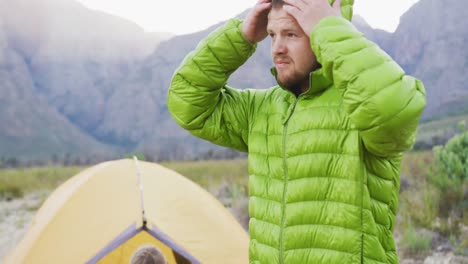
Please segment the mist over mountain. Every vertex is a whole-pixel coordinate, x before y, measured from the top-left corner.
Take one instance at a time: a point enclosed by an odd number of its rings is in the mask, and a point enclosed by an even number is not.
[[[0,131],[0,157],[13,156],[28,158],[42,157],[46,159],[57,153],[88,155],[99,151],[113,155],[134,151],[144,152],[156,159],[189,159],[212,156],[219,152],[229,155],[235,154],[193,137],[177,126],[168,113],[166,105],[167,91],[173,73],[188,53],[219,24],[197,33],[173,37],[166,34],[149,34],[132,22],[100,12],[91,10],[72,0],[0,0],[0,120],[3,125]],[[468,52],[464,47],[467,42],[468,30],[467,12],[462,1],[449,0],[445,1],[421,0],[403,15],[395,34],[371,28],[358,14],[352,20],[357,28],[388,53],[410,74],[422,80],[427,90],[428,105],[422,117],[427,120],[468,112],[468,89],[465,84],[467,80]],[[272,65],[270,50],[270,40],[260,42],[253,57],[230,77],[228,84],[240,88],[266,88],[276,84],[269,70]]]
[[[100,11],[90,10],[75,0],[1,0],[0,16],[4,23],[4,27],[9,41],[15,49],[23,55],[42,61],[54,62],[90,59],[96,61],[115,61],[145,57],[152,52],[160,41],[172,37],[166,33],[145,33],[143,29],[133,22]]]
[[[0,95],[0,118],[1,122],[0,137],[0,157],[16,157],[27,156],[34,159],[49,159],[52,152],[55,156],[63,156],[70,152],[78,155],[87,154],[106,156],[111,156],[114,149],[99,142],[85,132],[80,131],[77,127],[63,116],[53,107],[49,105],[46,99],[36,93],[34,86],[34,81],[29,73],[28,65],[22,56],[9,47],[3,27],[2,21],[0,21]]]
[[[107,146],[90,132],[95,131],[102,119],[105,103],[118,87],[119,81],[125,78],[130,68],[154,51],[160,41],[173,37],[166,33],[146,33],[134,23],[112,15],[90,10],[77,2],[64,0],[1,0],[0,6],[0,98],[2,111],[0,117],[3,125],[0,131],[0,157],[21,157],[39,159],[49,159],[51,155],[60,156],[68,154],[81,155],[104,154],[115,157],[116,148]]]

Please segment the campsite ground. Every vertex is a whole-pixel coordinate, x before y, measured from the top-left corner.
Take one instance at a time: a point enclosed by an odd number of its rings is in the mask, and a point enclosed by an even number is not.
[[[30,224],[36,211],[43,202],[44,192],[35,192],[25,196],[21,199],[4,200],[0,200],[0,260],[13,249],[13,248],[20,240],[27,228]]]
[[[401,183],[400,208],[395,235],[397,242],[401,264],[430,264],[445,263],[450,264],[459,263],[468,264],[467,251],[468,227],[462,226],[459,236],[446,236],[437,232],[437,222],[439,218],[437,213],[431,212],[434,198],[428,195],[435,191],[426,184],[425,178],[432,165],[432,154],[428,152],[407,154],[403,162]],[[49,168],[19,169],[12,170],[0,169],[0,262],[7,253],[17,244],[32,221],[34,214],[53,189],[61,183],[84,168],[77,167],[51,167]],[[215,196],[224,204],[246,230],[248,221],[247,204],[247,160],[230,160],[228,161],[209,161],[169,162],[161,164],[175,170],[196,182]],[[420,225],[416,220],[427,224]]]

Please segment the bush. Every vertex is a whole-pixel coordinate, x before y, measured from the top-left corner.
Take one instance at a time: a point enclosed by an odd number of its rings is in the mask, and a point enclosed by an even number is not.
[[[439,215],[445,223],[441,223],[443,228],[442,232],[448,234],[458,233],[460,223],[468,224],[465,218],[467,217],[468,185],[468,130],[449,140],[444,147],[438,146],[434,148],[435,166],[434,172],[429,175],[429,179],[432,184],[437,187],[440,193]]]
[[[460,135],[455,136],[447,143],[445,147],[438,146],[434,148],[435,158],[435,162],[437,173],[432,179],[434,184],[444,192],[451,189],[461,189],[468,178],[468,131]]]

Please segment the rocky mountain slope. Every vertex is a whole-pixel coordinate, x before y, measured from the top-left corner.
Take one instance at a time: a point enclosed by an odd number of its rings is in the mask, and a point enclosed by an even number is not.
[[[135,24],[116,17],[88,9],[72,0],[1,0],[0,7],[0,44],[3,58],[0,62],[0,98],[3,102],[0,120],[6,127],[0,131],[0,149],[7,149],[0,156],[11,155],[28,158],[33,153],[44,153],[45,157],[64,150],[79,153],[80,146],[90,153],[106,144],[121,149],[125,152],[138,151],[147,153],[158,159],[178,158],[195,158],[218,151],[209,144],[194,138],[177,126],[168,113],[166,107],[167,90],[173,73],[188,52],[195,48],[198,42],[218,25],[197,33],[174,37],[161,42],[168,35],[147,34]],[[468,113],[468,91],[467,84],[468,50],[463,47],[467,43],[468,29],[467,10],[462,1],[421,0],[403,15],[395,34],[373,29],[361,18],[355,15],[354,23],[369,39],[376,42],[399,63],[408,73],[422,80],[427,88],[428,105],[423,116],[424,120],[436,119],[461,113]],[[269,39],[260,43],[253,57],[230,77],[228,85],[241,88],[263,88],[275,85],[269,70],[272,65],[269,48]],[[84,144],[78,138],[87,138]],[[29,147],[21,148],[22,143]]]

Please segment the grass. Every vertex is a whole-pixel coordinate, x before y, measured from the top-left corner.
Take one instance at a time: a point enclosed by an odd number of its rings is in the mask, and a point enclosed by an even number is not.
[[[217,188],[221,185],[224,184],[248,187],[247,159],[239,159],[237,160],[221,160],[207,161],[167,162],[162,163],[161,165],[174,170],[190,179],[209,191],[213,192],[213,189]]]
[[[399,206],[396,229],[396,233],[400,234],[401,238],[399,245],[399,255],[418,258],[422,257],[430,251],[432,237],[427,233],[419,234],[416,228],[422,228],[428,230],[433,230],[435,221],[437,217],[439,201],[439,194],[436,188],[429,184],[428,179],[428,175],[433,170],[434,156],[432,151],[413,151],[405,154],[401,166],[401,181]]]
[[[19,198],[29,193],[37,191],[52,190],[59,186],[63,182],[83,169],[83,167],[44,167],[42,168],[14,169],[0,169],[0,198],[7,199]]]
[[[405,178],[408,182],[410,186],[418,186],[421,182],[426,181],[428,173],[430,173],[433,169],[434,160],[434,156],[432,151],[413,151],[405,154],[402,161],[401,168],[401,172],[402,178]]]
[[[44,167],[42,168],[14,169],[0,169],[0,198],[7,199],[19,198],[34,191],[40,191],[44,190],[49,191],[54,189],[69,178],[86,168],[84,167]],[[247,160],[217,160],[215,161],[206,161],[166,162],[161,165],[176,171],[209,190],[214,190],[222,184],[235,185],[242,189],[242,186],[247,187],[248,178],[247,175]],[[232,191],[238,193],[243,191],[235,190]]]
[[[407,256],[412,256],[417,255],[415,256],[423,255],[431,250],[432,237],[432,233],[427,233],[417,232],[411,224],[409,227],[403,230],[403,234],[399,245],[403,254]]]

